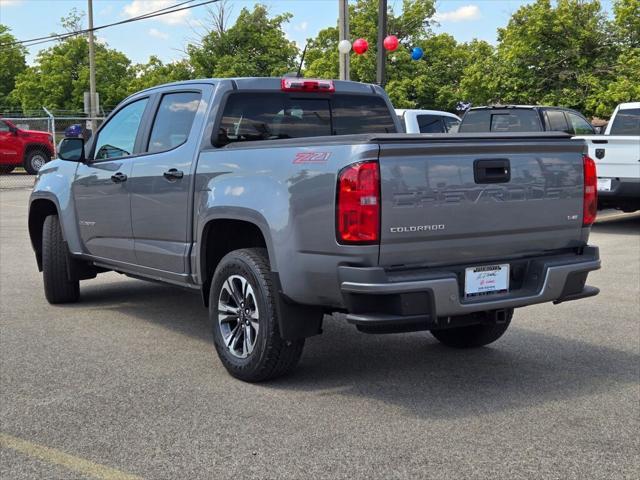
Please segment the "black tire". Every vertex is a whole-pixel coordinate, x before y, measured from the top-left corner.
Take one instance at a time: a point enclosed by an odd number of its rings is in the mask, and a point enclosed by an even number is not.
[[[24,168],[27,173],[32,175],[36,174],[43,165],[51,160],[51,157],[47,151],[38,148],[30,150],[25,156],[24,163]]]
[[[2,174],[2,175],[11,173],[15,168],[15,166],[11,165],[1,165],[0,168],[0,174]]]
[[[43,227],[42,248],[42,260],[43,274],[45,297],[50,304],[70,303],[78,301],[79,297],[79,280],[69,280],[69,267],[68,256],[69,254],[63,239],[60,223],[57,215],[51,215],[45,218]]]
[[[210,291],[209,314],[215,348],[224,366],[231,375],[243,381],[252,382],[266,381],[284,375],[294,369],[300,359],[304,345],[304,339],[293,341],[285,341],[280,337],[276,304],[277,292],[272,283],[267,251],[261,248],[239,249],[229,253],[221,260],[214,274]],[[220,321],[219,301],[224,304],[225,294],[230,304],[243,303],[239,314],[224,315],[227,319]],[[240,358],[233,348],[241,337],[250,339],[253,335],[254,343],[244,358]],[[231,284],[246,281],[250,288],[244,288],[244,302],[236,302],[234,296],[228,295]],[[246,311],[248,316],[251,309],[257,318],[252,320],[258,325],[257,333],[246,332],[252,327],[247,322],[254,317],[243,316],[242,311]],[[230,329],[226,338],[232,346],[226,344],[223,328]],[[234,337],[235,326],[240,328]],[[254,303],[256,308],[248,307]]]
[[[489,323],[472,325],[447,329],[432,330],[431,333],[435,338],[443,344],[450,347],[463,349],[470,348],[475,348],[487,345],[497,340],[505,333],[509,326],[513,315],[513,310],[508,310],[506,321],[499,323]]]

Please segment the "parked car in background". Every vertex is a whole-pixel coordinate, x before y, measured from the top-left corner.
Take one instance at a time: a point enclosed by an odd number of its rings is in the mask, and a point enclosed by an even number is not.
[[[459,129],[460,133],[503,132],[530,132],[557,131],[569,133],[575,135],[592,135],[596,133],[595,129],[585,117],[575,110],[559,107],[515,105],[505,106],[486,106],[470,108],[463,117]]]
[[[11,121],[0,118],[0,173],[4,174],[9,173],[19,166],[23,166],[27,173],[35,175],[42,166],[53,158],[55,149],[52,135],[47,132],[21,129],[14,125]]]
[[[474,348],[494,342],[506,332],[515,308],[546,302],[559,303],[597,295],[599,289],[586,285],[588,273],[601,267],[597,248],[587,243],[597,208],[595,162],[584,155],[585,144],[562,133],[478,135],[405,135],[382,87],[353,82],[288,78],[240,78],[185,81],[144,90],[123,100],[88,143],[81,138],[63,138],[58,159],[41,168],[30,199],[29,232],[49,303],[78,302],[80,281],[110,270],[135,277],[177,285],[200,292],[208,309],[214,344],[222,363],[232,375],[247,381],[267,380],[290,371],[299,360],[306,338],[320,333],[324,314],[336,312],[366,334],[428,330],[443,344],[457,348]]]
[[[454,114],[442,111],[433,110],[397,109],[395,111],[400,118],[406,133],[454,133],[458,131],[458,127],[460,123],[460,117]]]
[[[615,208],[628,212],[640,210],[640,102],[632,102],[618,105],[613,114],[603,135],[579,137],[586,141],[589,148],[589,155],[596,161],[598,178],[598,196],[600,208]]]

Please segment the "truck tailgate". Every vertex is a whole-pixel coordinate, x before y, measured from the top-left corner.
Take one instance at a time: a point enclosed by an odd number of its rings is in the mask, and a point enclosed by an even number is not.
[[[541,254],[584,245],[582,226],[583,202],[583,156],[586,152],[585,142],[556,134],[519,135],[507,134],[500,137],[487,135],[411,136],[389,138],[380,142],[381,208],[381,228],[380,265],[387,267],[399,265],[434,266],[452,264],[472,264]]]

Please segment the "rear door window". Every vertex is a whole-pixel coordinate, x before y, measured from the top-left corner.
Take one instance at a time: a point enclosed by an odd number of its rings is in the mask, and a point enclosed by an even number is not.
[[[640,108],[630,109],[619,110],[614,118],[610,131],[610,135],[640,135]]]
[[[417,118],[419,129],[421,133],[444,133],[445,131],[443,122],[441,117],[437,115],[418,115]]]
[[[154,122],[149,141],[147,151],[151,153],[156,153],[170,150],[186,142],[188,138],[200,101],[201,95],[199,92],[177,92],[163,95]]]
[[[548,131],[570,132],[570,131],[564,112],[559,110],[547,110],[545,113],[547,119],[548,127]]]
[[[592,126],[583,118],[575,114],[570,112],[566,112],[567,116],[572,127],[574,133],[578,135],[582,135],[587,134],[587,135],[594,134],[595,132]]]

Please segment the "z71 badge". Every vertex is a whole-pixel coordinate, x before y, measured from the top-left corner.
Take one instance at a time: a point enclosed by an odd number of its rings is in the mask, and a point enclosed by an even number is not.
[[[292,164],[311,164],[326,163],[331,155],[330,152],[300,152],[296,154]]]

